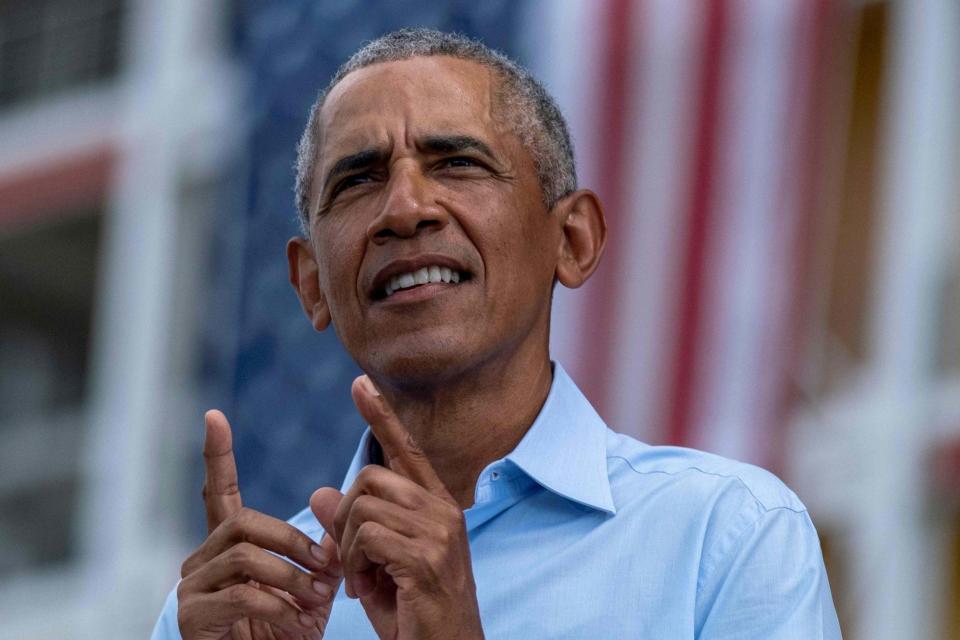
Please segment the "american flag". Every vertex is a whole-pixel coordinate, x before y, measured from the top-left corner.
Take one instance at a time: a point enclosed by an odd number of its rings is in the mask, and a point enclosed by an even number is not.
[[[610,235],[601,267],[581,291],[557,291],[551,344],[553,356],[563,363],[612,428],[650,442],[697,447],[776,469],[781,466],[783,436],[810,294],[808,287],[823,142],[820,128],[828,66],[826,42],[841,16],[833,0],[603,0],[599,2],[540,3],[529,16],[547,36],[534,43],[533,66],[568,114],[577,150],[581,185],[595,189],[604,203]]]

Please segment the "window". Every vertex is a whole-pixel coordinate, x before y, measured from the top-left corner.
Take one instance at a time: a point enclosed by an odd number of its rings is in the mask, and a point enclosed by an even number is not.
[[[119,47],[123,8],[122,0],[0,0],[0,108],[25,100],[41,97],[63,89],[110,78],[116,74],[119,64]]]
[[[101,216],[90,211],[54,220],[0,231],[0,354],[0,437],[5,445],[0,448],[0,540],[0,576],[67,562],[74,558],[74,512],[81,480],[80,455],[85,424],[83,408]]]

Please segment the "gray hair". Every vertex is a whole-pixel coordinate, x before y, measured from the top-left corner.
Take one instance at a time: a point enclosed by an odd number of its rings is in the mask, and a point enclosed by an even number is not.
[[[465,36],[421,28],[413,29],[405,28],[385,35],[365,45],[341,66],[312,106],[308,123],[298,146],[295,192],[300,221],[305,233],[309,228],[309,202],[321,134],[320,113],[331,90],[349,73],[378,63],[410,59],[414,57],[447,56],[476,62],[494,71],[501,81],[497,93],[514,133],[531,154],[535,164],[544,201],[548,208],[577,188],[576,171],[572,145],[566,123],[557,105],[541,84],[525,69],[501,53]]]

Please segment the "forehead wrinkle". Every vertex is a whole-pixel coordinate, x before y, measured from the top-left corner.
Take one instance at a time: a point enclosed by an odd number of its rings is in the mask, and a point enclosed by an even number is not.
[[[503,80],[496,71],[476,62],[447,56],[431,56],[429,62],[441,62],[445,70],[453,72],[455,80],[444,85],[437,84],[435,75],[412,70],[407,63],[424,58],[417,58],[379,63],[351,72],[332,90],[323,107],[319,120],[318,151],[320,158],[313,175],[315,195],[321,191],[316,186],[332,160],[327,159],[365,148],[386,147],[389,154],[395,153],[396,132],[386,131],[384,101],[388,109],[403,109],[399,114],[403,129],[400,139],[410,148],[415,148],[415,142],[429,131],[450,132],[455,130],[488,142],[492,148],[499,149],[504,155],[500,160],[508,160],[515,152],[503,146],[504,138],[517,138],[513,120],[500,90]],[[462,108],[458,112],[467,118],[444,117],[443,112],[430,113],[430,121],[425,123],[422,114],[414,110],[408,99],[412,96],[427,97],[433,95],[439,103],[450,101]],[[347,122],[350,129],[341,141],[336,139],[336,121]],[[378,90],[363,92],[363,85],[374,81]],[[388,65],[393,67],[385,78],[383,73]]]

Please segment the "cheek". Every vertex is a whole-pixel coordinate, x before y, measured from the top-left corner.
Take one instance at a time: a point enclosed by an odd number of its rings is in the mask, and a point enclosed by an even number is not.
[[[321,254],[320,285],[328,299],[328,303],[332,311],[354,297],[356,282],[358,255],[356,248],[346,242],[346,238],[330,237],[330,242],[325,243]]]
[[[514,286],[521,286],[531,290],[539,288],[543,280],[549,280],[551,285],[556,263],[557,234],[549,214],[538,200],[532,202],[516,193],[502,194],[496,200],[487,194],[485,200],[471,200],[464,210],[472,212],[462,218],[466,232],[474,241],[490,268],[497,267],[497,274],[490,273],[491,277],[505,277]]]
[[[490,244],[490,268],[494,270],[491,275],[496,281],[495,288],[503,287],[512,292],[509,296],[513,300],[527,301],[540,300],[551,293],[556,261],[551,259],[550,234],[546,224],[537,225],[529,224],[502,224],[496,236]]]

